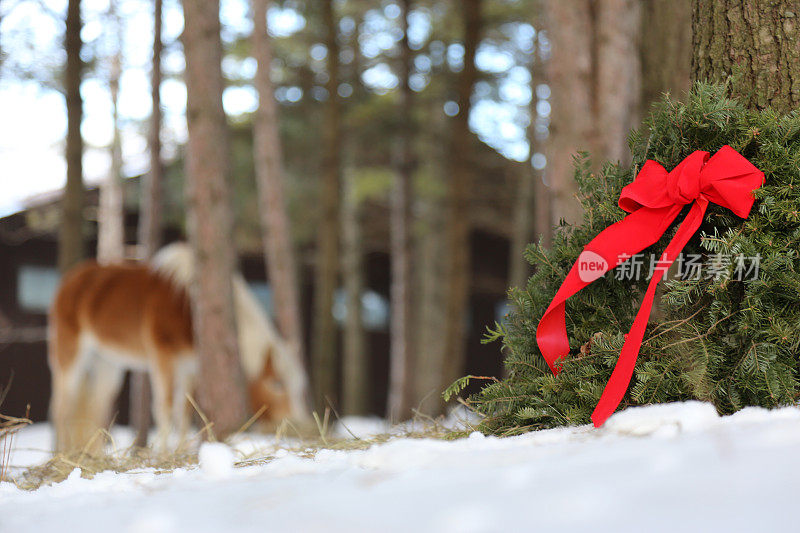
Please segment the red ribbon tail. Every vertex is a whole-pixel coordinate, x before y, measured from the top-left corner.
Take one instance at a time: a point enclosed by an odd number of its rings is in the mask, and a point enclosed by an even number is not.
[[[621,351],[620,356],[609,380],[591,417],[595,427],[600,427],[616,410],[628,389],[652,308],[658,283],[663,277],[666,271],[701,225],[704,214],[708,205],[708,201],[699,197],[695,202],[673,238],[668,245],[661,257],[659,265],[649,283],[645,296]]]
[[[570,352],[565,319],[565,301],[624,260],[624,255],[633,255],[656,242],[680,212],[682,206],[669,206],[664,208],[651,209],[645,208],[640,209],[604,230],[584,248],[584,253],[589,253],[605,264],[602,270],[582,279],[581,274],[580,258],[573,266],[539,322],[536,335],[537,343],[544,358],[555,375],[559,373],[560,367],[560,360]]]

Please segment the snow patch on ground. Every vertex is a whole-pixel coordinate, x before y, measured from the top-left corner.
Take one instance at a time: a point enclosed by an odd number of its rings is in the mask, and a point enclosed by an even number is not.
[[[198,456],[200,469],[208,478],[215,479],[222,479],[228,477],[233,473],[235,460],[234,450],[224,443],[212,443],[208,442],[202,444],[199,450]]]
[[[712,404],[694,401],[681,403],[678,409],[675,404],[664,404],[641,407],[628,408],[609,419],[605,425],[606,431],[635,436],[653,435],[668,436],[674,436],[682,432],[690,432],[703,430],[715,426],[721,419]]]
[[[333,431],[333,436],[337,438],[355,438],[366,439],[379,435],[404,435],[416,432],[423,432],[430,429],[432,425],[442,429],[451,430],[468,430],[479,424],[481,417],[462,406],[456,406],[450,410],[444,418],[435,421],[422,417],[396,425],[392,425],[384,419],[374,417],[346,416],[337,421]]]
[[[392,430],[391,426],[386,420],[376,417],[345,416],[336,423],[333,432],[333,436],[337,438],[352,438],[352,437],[364,439],[377,435],[387,434]]]
[[[25,428],[14,436],[13,445],[12,465],[16,468],[33,466],[44,463],[52,457],[52,447],[55,441],[55,437],[52,425],[45,423],[37,423]],[[135,435],[127,426],[114,426],[110,432],[112,440],[111,451],[127,449],[132,445]],[[153,433],[151,441],[156,437]]]
[[[613,416],[601,430],[587,426],[540,431],[506,439],[472,433],[468,438],[452,441],[396,437],[362,451],[321,450],[309,457],[268,436],[242,440],[233,447],[208,443],[201,448],[199,467],[162,474],[147,470],[121,474],[106,471],[87,481],[76,470],[64,482],[27,493],[8,483],[0,485],[0,531],[164,532],[271,531],[416,531],[469,532],[558,530],[631,531],[721,530],[730,531],[798,530],[800,519],[793,510],[800,490],[800,410],[793,408],[770,410],[750,408],[728,417],[719,417],[709,404],[689,402],[628,409]],[[344,420],[352,432],[365,436],[388,430],[380,421]],[[236,457],[258,451],[275,459],[263,464],[232,469]],[[22,432],[17,442],[31,444],[48,431],[36,425]],[[30,460],[27,451],[14,457]]]

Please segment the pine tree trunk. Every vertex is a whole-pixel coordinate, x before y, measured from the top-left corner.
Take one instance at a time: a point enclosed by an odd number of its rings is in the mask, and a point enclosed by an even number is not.
[[[447,276],[445,345],[442,390],[462,375],[466,356],[466,322],[468,314],[470,281],[469,210],[468,202],[471,166],[467,156],[470,152],[471,136],[469,125],[472,92],[477,78],[477,68],[475,64],[475,53],[480,40],[482,20],[481,10],[482,0],[464,0],[461,11],[464,17],[464,65],[457,84],[457,95],[458,113],[453,119],[452,141],[450,156],[450,179],[447,195],[447,227],[446,234],[448,255],[447,260]]]
[[[368,363],[366,355],[365,334],[362,316],[362,296],[364,291],[363,248],[362,244],[360,211],[352,172],[348,172],[345,178],[345,190],[342,214],[342,275],[346,299],[347,314],[345,319],[343,345],[343,374],[342,387],[344,412],[353,415],[367,413],[369,396]]]
[[[151,425],[151,414],[152,396],[150,383],[148,373],[143,371],[132,371],[130,378],[130,425],[136,434],[132,446],[142,448],[147,446],[148,433]]]
[[[83,218],[84,187],[82,170],[83,140],[81,135],[82,109],[82,98],[80,92],[83,69],[83,62],[80,56],[82,47],[81,34],[82,26],[80,0],[69,0],[67,10],[65,41],[66,59],[66,67],[64,75],[64,86],[66,98],[67,116],[66,158],[67,178],[62,203],[62,216],[59,235],[59,268],[63,272],[75,265],[84,257]]]
[[[668,92],[677,98],[690,87],[691,48],[691,3],[686,1],[664,0],[649,0],[642,3],[642,34],[640,51],[642,74],[642,90],[640,115],[644,116],[649,113],[651,104],[661,98],[663,93]]]
[[[116,0],[111,0],[109,11],[114,24],[112,30],[115,34],[113,38],[118,39],[117,50],[111,59],[109,86],[112,104],[113,139],[110,150],[111,154],[111,162],[108,176],[101,186],[99,204],[98,227],[97,260],[102,263],[112,263],[121,261],[124,257],[125,236],[124,229],[124,205],[122,175],[122,160],[118,105],[119,84],[121,75],[122,49],[122,37],[120,20],[116,10]]]
[[[417,297],[414,302],[415,314],[414,327],[416,334],[414,345],[415,385],[414,405],[427,415],[436,416],[442,413],[444,405],[441,397],[445,354],[443,331],[446,323],[445,301],[446,279],[445,275],[444,232],[445,221],[441,201],[428,199],[422,202],[419,216],[420,228],[415,243]]]
[[[238,353],[233,306],[232,279],[235,261],[232,234],[232,210],[229,190],[230,156],[226,119],[222,105],[223,80],[221,69],[222,48],[220,39],[219,0],[183,0],[185,27],[183,35],[186,65],[188,141],[186,171],[186,188],[189,239],[195,254],[196,269],[192,292],[192,312],[195,337],[200,365],[197,391],[199,405],[213,425],[212,430],[218,438],[223,438],[240,428],[246,419],[248,410],[245,395],[245,385]]]
[[[536,132],[536,125],[539,118],[537,110],[538,97],[536,95],[536,87],[544,81],[544,57],[540,50],[541,45],[537,43],[537,53],[533,55],[530,66],[531,86],[531,100],[529,108],[530,117],[527,132],[529,147],[529,154],[525,166],[521,169],[515,207],[514,227],[512,235],[509,280],[510,286],[524,288],[527,284],[527,280],[530,273],[530,266],[523,253],[531,240],[531,232],[533,232],[533,242],[537,243],[541,241],[546,248],[552,244],[551,197],[549,189],[542,180],[542,173],[533,166],[535,154],[541,150],[541,142]]]
[[[535,182],[538,178],[537,174],[530,165],[518,167],[517,177],[518,181],[516,199],[514,210],[514,223],[510,249],[511,256],[509,260],[509,286],[524,288],[530,273],[529,263],[524,257],[524,251],[531,240],[532,218],[531,213],[533,209],[534,187]]]
[[[299,288],[297,281],[295,253],[292,244],[291,231],[284,190],[284,175],[279,128],[278,108],[274,95],[270,73],[273,56],[266,23],[267,11],[271,0],[253,0],[254,27],[253,32],[253,52],[258,64],[255,81],[260,103],[254,118],[254,163],[259,202],[265,259],[274,296],[274,307],[280,332],[292,347],[292,355],[297,358],[297,368],[304,368],[302,327],[301,322]]]
[[[596,2],[594,24],[596,54],[595,109],[596,133],[602,159],[625,164],[630,163],[630,153],[627,142],[629,132],[639,124],[639,116],[641,93],[640,35],[641,23],[640,0],[601,0]]]
[[[163,0],[154,0],[154,32],[151,80],[151,98],[152,106],[148,136],[148,147],[150,162],[150,171],[143,176],[141,184],[138,237],[142,259],[149,260],[160,247],[162,238],[162,213],[163,165],[161,157],[161,142],[162,114],[160,94],[162,75],[161,59],[163,50],[162,34],[163,18]],[[151,423],[151,405],[152,401],[149,378],[147,372],[132,372],[131,377],[130,410],[131,424],[136,434],[134,445],[140,447],[147,446],[147,436]]]
[[[444,332],[446,323],[445,300],[446,289],[444,237],[445,217],[443,198],[419,195],[419,214],[416,221],[413,241],[415,266],[414,271],[413,327],[414,335],[412,348],[414,360],[414,406],[426,415],[437,416],[443,412],[444,404],[441,395],[441,388],[444,356]],[[441,112],[440,103],[432,100],[417,100],[419,106],[424,106],[421,116],[432,117],[418,133],[422,140],[419,144],[420,160],[433,162],[435,170],[433,177],[438,188],[444,189],[444,177],[446,173],[446,147],[432,140],[443,137],[449,119]]]
[[[342,411],[350,415],[363,415],[369,413],[371,394],[370,379],[370,364],[367,355],[367,338],[362,316],[363,310],[362,297],[366,285],[364,268],[363,215],[357,196],[357,185],[351,161],[343,177],[342,228],[342,274],[345,296],[346,315],[343,334],[342,387]],[[365,95],[365,88],[361,79],[363,71],[363,58],[360,50],[359,39],[363,25],[357,22],[356,29],[351,35],[349,44],[355,52],[347,74],[354,89],[349,101],[357,101]],[[353,144],[354,139],[349,139],[344,151],[349,154],[352,160],[364,147]]]
[[[552,54],[547,64],[552,106],[547,171],[554,197],[553,214],[555,222],[562,218],[569,222],[577,222],[581,215],[581,207],[575,198],[577,189],[573,174],[573,156],[580,151],[589,151],[596,161],[610,160],[626,162],[628,158],[627,136],[631,127],[637,124],[640,98],[639,31],[641,19],[638,0],[577,0],[568,2],[548,0],[544,3]]]
[[[315,291],[315,306],[313,348],[312,352],[314,393],[316,409],[323,410],[327,405],[327,399],[335,403],[337,376],[337,330],[332,311],[334,293],[338,284],[339,262],[339,226],[341,168],[340,153],[340,103],[338,95],[339,61],[339,47],[337,41],[338,22],[334,12],[333,0],[323,2],[323,20],[327,29],[326,44],[327,48],[328,80],[326,86],[328,93],[323,126],[323,154],[321,200],[321,216],[319,221]]]
[[[729,92],[751,108],[760,110],[770,107],[781,113],[787,113],[800,105],[800,0],[694,0],[692,12],[692,80],[722,83],[730,78]]]
[[[552,190],[543,182],[542,172],[532,169],[534,176],[533,181],[534,193],[534,204],[535,221],[534,225],[536,238],[540,238],[544,247],[548,248],[552,245],[553,235],[552,202]]]
[[[548,55],[542,49],[542,35],[538,32],[536,46],[538,52],[534,55],[530,71],[531,77],[531,91],[532,97],[530,105],[530,122],[527,133],[530,148],[528,163],[533,176],[534,214],[534,233],[537,240],[541,239],[542,244],[549,249],[552,243],[554,222],[552,216],[552,190],[545,182],[542,170],[533,168],[534,158],[537,152],[543,152],[544,135],[536,133],[536,121],[539,120],[537,108],[538,99],[536,88],[546,81],[546,63]],[[548,117],[542,117],[545,121]]]
[[[142,180],[140,217],[138,231],[138,240],[142,251],[141,255],[144,259],[148,259],[161,247],[162,231],[162,212],[163,164],[161,157],[161,144],[162,114],[160,94],[162,75],[161,61],[163,46],[161,34],[162,26],[163,0],[154,0],[154,33],[151,80],[151,95],[152,107],[148,137],[148,146],[150,162],[149,172],[144,175]]]
[[[392,420],[404,420],[411,417],[414,388],[414,361],[411,351],[411,283],[412,251],[411,234],[412,216],[411,212],[414,157],[412,150],[414,130],[412,119],[413,113],[412,91],[409,84],[413,59],[408,37],[408,16],[411,10],[411,0],[403,0],[401,19],[403,34],[401,41],[400,101],[398,107],[400,123],[400,135],[397,142],[398,151],[391,210],[391,250],[392,272],[391,299],[391,340],[389,392],[387,406],[387,419]]]
[[[548,142],[546,171],[553,195],[553,218],[556,223],[561,219],[576,223],[581,217],[581,209],[575,198],[578,190],[573,178],[573,156],[580,150],[593,150],[595,141],[592,88],[593,74],[593,20],[590,0],[574,0],[566,2],[558,0],[545,0],[544,4],[547,23],[547,35],[551,45],[551,56],[547,64],[547,75],[551,93],[551,116]]]

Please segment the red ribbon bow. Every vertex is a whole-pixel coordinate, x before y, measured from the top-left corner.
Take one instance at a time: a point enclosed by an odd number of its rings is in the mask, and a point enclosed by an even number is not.
[[[558,374],[561,368],[559,360],[568,354],[569,346],[565,318],[565,303],[567,299],[628,258],[656,242],[665,232],[684,206],[691,203],[690,209],[659,261],[609,381],[592,415],[594,426],[600,427],[616,409],[628,388],[652,307],[658,282],[701,224],[709,202],[728,208],[741,218],[747,218],[754,201],[753,191],[763,184],[764,174],[732,148],[725,145],[712,158],[706,151],[695,151],[669,173],[657,162],[648,160],[632,183],[623,188],[618,205],[630,214],[604,230],[586,246],[559,289],[537,327],[537,343],[553,374]]]

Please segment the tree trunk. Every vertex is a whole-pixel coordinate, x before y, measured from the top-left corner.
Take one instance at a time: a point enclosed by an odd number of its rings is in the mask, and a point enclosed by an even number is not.
[[[144,175],[142,180],[140,218],[138,230],[138,237],[142,257],[147,260],[161,247],[162,233],[162,215],[163,163],[161,157],[161,142],[162,114],[160,94],[162,75],[161,61],[163,46],[161,34],[162,30],[162,22],[163,0],[154,0],[154,34],[151,79],[151,95],[152,107],[148,140],[150,163],[149,172]]]
[[[551,118],[549,128],[546,171],[553,195],[553,216],[556,223],[561,219],[576,223],[581,217],[581,208],[576,200],[577,186],[573,178],[573,157],[580,150],[594,150],[594,129],[592,87],[593,69],[593,22],[591,0],[574,0],[567,2],[556,0],[546,0],[544,4],[547,23],[547,34],[551,44],[551,56],[547,64],[547,75],[551,93]]]
[[[517,176],[518,182],[516,200],[514,210],[514,223],[511,242],[511,256],[509,260],[509,284],[513,287],[525,288],[530,272],[530,265],[524,257],[524,252],[531,239],[532,220],[531,213],[533,207],[534,187],[535,180],[539,178],[531,165],[527,164],[518,168]]]
[[[363,216],[357,192],[357,184],[353,170],[353,161],[364,148],[353,143],[354,139],[350,138],[344,150],[349,156],[350,161],[345,164],[346,171],[343,177],[342,228],[342,275],[345,294],[346,314],[343,333],[342,390],[343,412],[349,415],[364,415],[369,413],[371,393],[370,380],[370,364],[367,355],[367,341],[363,318],[363,307],[362,298],[366,284],[364,267],[363,230]],[[354,55],[349,69],[341,73],[342,76],[348,76],[354,90],[348,101],[358,101],[366,95],[366,90],[361,79],[363,60],[359,46],[360,29],[362,25],[360,20],[351,36],[349,45],[353,47]]]
[[[160,247],[162,239],[162,213],[163,167],[161,155],[162,112],[160,94],[162,75],[161,59],[163,50],[162,34],[163,16],[163,0],[154,0],[154,32],[151,79],[151,96],[152,106],[148,136],[148,146],[150,161],[150,171],[143,176],[141,184],[138,236],[141,256],[145,260],[149,260]],[[140,447],[147,446],[147,434],[151,424],[151,407],[152,397],[147,372],[136,372],[131,374],[130,412],[131,424],[136,434],[134,445]]]
[[[337,330],[332,311],[334,293],[338,284],[339,262],[338,252],[340,227],[339,223],[341,167],[340,154],[340,103],[338,95],[339,61],[339,47],[337,41],[338,22],[334,12],[334,1],[323,1],[323,18],[327,31],[326,42],[327,50],[328,80],[326,86],[328,94],[323,125],[323,149],[321,203],[321,215],[319,223],[315,288],[315,305],[313,351],[313,376],[315,403],[317,409],[322,410],[327,406],[327,399],[335,403],[337,376]]]
[[[151,425],[151,414],[152,396],[148,372],[143,371],[132,371],[130,379],[130,424],[135,433],[133,446],[142,448],[147,446],[148,433]]]
[[[124,219],[124,205],[122,175],[122,160],[118,106],[119,83],[121,74],[122,52],[122,37],[120,20],[116,10],[116,0],[112,0],[109,9],[109,14],[112,21],[112,31],[117,42],[117,49],[110,59],[109,87],[112,103],[113,137],[110,150],[111,156],[111,162],[108,176],[101,186],[99,203],[98,226],[97,260],[102,263],[113,263],[121,261],[124,257],[125,236]]]
[[[547,186],[543,180],[542,172],[534,169],[531,164],[531,169],[534,175],[533,179],[534,197],[534,210],[535,220],[534,225],[536,238],[540,238],[544,247],[548,248],[552,245],[553,235],[552,202],[552,193],[551,188]]]
[[[414,336],[412,349],[414,358],[414,406],[426,415],[437,416],[443,412],[444,404],[441,395],[441,389],[444,355],[444,332],[446,323],[445,300],[446,283],[445,272],[445,216],[442,197],[420,194],[418,198],[419,208],[413,239],[415,267],[413,271],[415,288],[413,322]],[[444,189],[444,177],[446,173],[447,147],[434,141],[443,137],[449,119],[441,111],[441,102],[431,99],[420,99],[417,105],[424,106],[421,115],[431,118],[418,133],[422,140],[419,144],[420,161],[425,161],[433,167],[430,171],[438,189]]]
[[[195,254],[196,270],[192,287],[192,314],[199,364],[198,400],[200,407],[213,425],[212,429],[217,437],[223,438],[240,428],[246,419],[248,410],[245,395],[245,384],[238,354],[232,290],[232,278],[235,260],[232,236],[232,209],[229,190],[230,160],[227,125],[222,103],[223,81],[221,66],[222,49],[220,37],[219,0],[183,0],[185,27],[183,35],[186,64],[188,142],[186,164],[186,187],[189,239]]]
[[[660,99],[663,93],[668,92],[677,97],[690,88],[691,47],[691,3],[686,1],[664,0],[649,0],[642,3],[642,34],[640,51],[642,75],[642,90],[640,115],[645,116],[649,112],[651,104]]]
[[[436,416],[442,413],[444,405],[441,397],[445,354],[443,333],[446,322],[445,299],[445,280],[444,227],[445,223],[440,201],[428,201],[422,203],[419,216],[421,230],[416,240],[416,265],[418,296],[415,301],[415,314],[414,327],[418,334],[414,343],[415,357],[415,392],[414,405],[427,415]]]
[[[392,264],[391,307],[391,339],[389,392],[387,406],[387,419],[396,421],[410,418],[412,414],[414,389],[414,360],[411,351],[411,283],[412,253],[411,233],[412,217],[411,209],[414,156],[412,151],[414,130],[412,92],[409,83],[413,58],[408,38],[408,16],[411,10],[411,0],[403,0],[401,20],[403,35],[401,40],[400,99],[398,106],[400,125],[400,135],[397,141],[398,150],[391,210],[391,260]]]
[[[692,14],[692,80],[722,83],[730,78],[729,92],[750,108],[760,110],[769,107],[780,113],[787,113],[800,107],[800,10],[800,0],[694,0]]]
[[[452,140],[450,156],[450,178],[447,195],[447,223],[446,236],[448,253],[446,275],[447,282],[445,343],[442,390],[462,375],[466,356],[466,322],[468,314],[470,281],[469,210],[469,198],[471,167],[468,157],[472,140],[469,125],[472,92],[477,78],[475,59],[476,50],[479,43],[482,22],[481,13],[482,0],[464,0],[462,7],[464,22],[464,65],[457,84],[457,102],[459,110],[453,121]]]
[[[541,120],[547,121],[550,117],[538,117],[538,98],[536,89],[538,85],[546,81],[546,63],[550,53],[543,50],[543,39],[540,31],[537,35],[536,49],[538,53],[534,55],[530,70],[531,80],[531,91],[532,97],[530,105],[530,123],[527,131],[530,149],[528,163],[533,174],[534,216],[534,230],[536,239],[541,239],[542,244],[548,248],[552,245],[554,222],[552,216],[552,189],[545,183],[542,169],[536,169],[533,165],[536,152],[544,152],[542,144],[546,137],[546,133],[542,134],[536,132],[536,121]]]
[[[594,24],[596,55],[596,87],[594,91],[595,131],[602,159],[625,164],[630,163],[630,153],[627,142],[629,132],[639,124],[639,116],[641,92],[640,33],[641,23],[640,0],[601,0],[596,2]]]
[[[531,78],[531,100],[529,108],[530,117],[527,132],[529,152],[526,164],[521,170],[515,208],[515,220],[511,246],[509,285],[516,287],[525,288],[530,274],[530,266],[523,254],[530,241],[531,230],[534,234],[533,242],[541,242],[546,248],[552,244],[551,194],[542,177],[542,172],[533,166],[535,154],[541,150],[540,136],[536,132],[537,121],[547,118],[538,116],[536,89],[538,85],[544,82],[544,64],[545,56],[541,52],[541,41],[537,41],[537,53],[533,54],[529,70]]]
[[[84,256],[83,223],[83,201],[84,191],[82,170],[83,140],[81,135],[82,109],[82,98],[80,92],[83,69],[83,62],[80,56],[82,47],[81,33],[82,26],[80,0],[68,0],[65,40],[66,64],[64,79],[67,113],[66,161],[67,169],[67,178],[62,201],[62,216],[59,235],[59,268],[63,273],[82,260]]]
[[[573,175],[573,156],[580,151],[589,151],[597,162],[606,159],[625,162],[628,158],[627,138],[630,128],[637,124],[640,98],[639,35],[640,17],[638,0],[577,0],[568,2],[546,0],[545,13],[548,20],[548,36],[553,51],[547,65],[552,108],[547,157],[547,175],[553,194],[553,218],[573,223],[580,219],[583,211],[576,200],[577,188]]]
[[[298,368],[304,368],[303,343],[299,290],[297,281],[295,253],[292,244],[292,237],[284,190],[284,174],[279,131],[279,116],[270,75],[272,60],[271,44],[267,32],[266,18],[270,0],[253,0],[254,27],[253,32],[253,52],[258,64],[255,81],[260,103],[254,118],[254,163],[259,202],[264,249],[267,272],[274,295],[274,307],[280,332],[292,347],[292,355],[297,358]]]
[[[362,415],[368,413],[369,387],[368,374],[369,367],[366,355],[365,334],[362,316],[362,297],[364,290],[363,252],[361,230],[361,212],[356,192],[356,186],[352,172],[348,172],[345,178],[345,190],[342,217],[342,275],[346,298],[346,307],[347,313],[344,326],[343,351],[343,377],[342,384],[344,412],[351,415]]]

